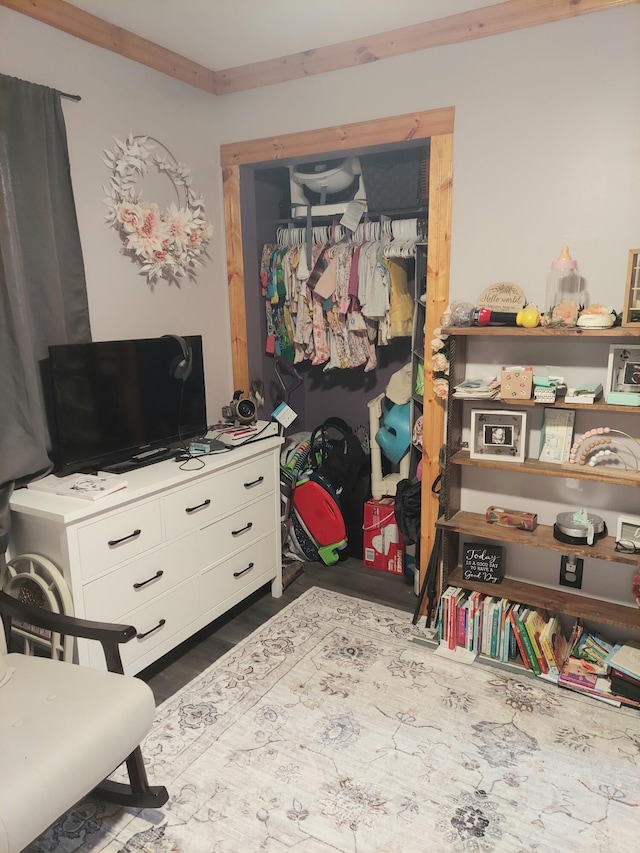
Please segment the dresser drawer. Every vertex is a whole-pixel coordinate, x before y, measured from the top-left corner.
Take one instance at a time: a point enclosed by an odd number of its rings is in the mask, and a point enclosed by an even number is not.
[[[138,633],[134,639],[120,646],[120,651],[124,668],[128,670],[136,660],[145,655],[149,655],[156,648],[164,644],[175,634],[198,618],[199,611],[198,578],[192,580],[160,597],[153,599],[145,608],[122,617],[121,623],[134,625]],[[98,643],[90,642],[90,665],[99,668],[104,668],[104,656]]]
[[[267,536],[203,572],[200,577],[200,594],[201,610],[203,614],[219,606],[221,602],[237,593],[261,576],[265,576],[265,582],[274,575],[276,562],[275,543],[275,535]]]
[[[161,547],[94,580],[83,587],[85,618],[107,622],[120,622],[123,615],[147,605],[152,600],[195,574],[198,568],[196,532]]]
[[[275,521],[273,496],[268,496],[215,522],[199,531],[198,536],[198,566],[202,569],[249,545],[274,530]]]
[[[159,499],[131,507],[124,511],[112,514],[107,517],[78,529],[79,556],[82,575],[85,580],[117,564],[128,560],[160,544],[162,540],[161,512]]]
[[[205,478],[183,489],[178,490],[163,498],[163,506],[165,529],[167,540],[204,526],[223,515],[230,513],[251,501],[255,501],[264,495],[273,493],[275,486],[273,462],[271,458],[254,460],[233,470],[221,472],[213,477]]]

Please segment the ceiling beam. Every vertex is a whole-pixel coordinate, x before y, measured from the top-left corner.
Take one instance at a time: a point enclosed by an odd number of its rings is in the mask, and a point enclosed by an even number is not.
[[[113,25],[63,0],[0,0],[0,5],[17,11],[70,34],[213,94],[228,94],[365,64],[408,53],[510,32],[621,6],[637,4],[640,0],[513,0],[382,33],[269,60],[217,71],[205,67],[125,29]]]
[[[95,45],[113,52],[215,95],[215,73],[211,70],[125,29],[113,25],[63,0],[0,0],[0,5],[12,9]]]
[[[216,94],[231,93],[366,64],[408,53],[445,45],[459,43],[549,23],[581,15],[636,3],[640,0],[508,0],[502,3],[362,38],[216,72]]]

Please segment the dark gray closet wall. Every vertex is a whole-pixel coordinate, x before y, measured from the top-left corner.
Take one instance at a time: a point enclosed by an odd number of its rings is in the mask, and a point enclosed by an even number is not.
[[[265,388],[265,407],[260,417],[269,418],[275,404],[284,397],[284,391],[275,373],[273,357],[265,353],[266,335],[265,301],[261,294],[259,275],[262,248],[265,243],[275,243],[277,226],[286,224],[290,207],[289,161],[283,165],[258,164],[241,167],[242,234],[245,270],[245,296],[247,320],[249,376],[262,378]],[[302,387],[292,394],[290,403],[299,416],[286,433],[312,429],[330,416],[340,416],[353,427],[369,423],[368,401],[384,391],[391,375],[411,360],[411,338],[395,338],[389,345],[377,347],[378,366],[366,374],[362,368],[322,370],[322,366],[314,367],[307,361],[294,366],[304,380]],[[390,217],[415,216],[426,219],[426,207],[428,164],[428,148],[423,142],[401,146],[384,146],[358,151],[327,154],[327,158],[383,153],[385,157],[397,158],[400,164],[406,158],[414,161],[417,154],[422,162],[421,184],[416,194],[425,204],[412,209],[384,210]],[[283,372],[284,382],[288,389],[296,379]],[[296,219],[295,225],[304,225],[304,220]],[[409,286],[413,293],[414,281]]]

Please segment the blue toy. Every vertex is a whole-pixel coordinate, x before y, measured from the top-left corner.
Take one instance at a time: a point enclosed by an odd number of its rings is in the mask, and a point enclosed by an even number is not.
[[[394,404],[384,412],[382,419],[382,425],[376,433],[375,440],[384,455],[394,464],[398,464],[409,448],[411,440],[410,413],[410,402],[402,404]]]

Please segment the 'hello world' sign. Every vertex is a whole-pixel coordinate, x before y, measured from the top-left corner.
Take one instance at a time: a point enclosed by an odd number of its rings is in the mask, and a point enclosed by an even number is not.
[[[463,547],[463,562],[462,571],[464,581],[479,581],[489,583],[500,583],[504,575],[503,547],[478,543],[465,543]]]

